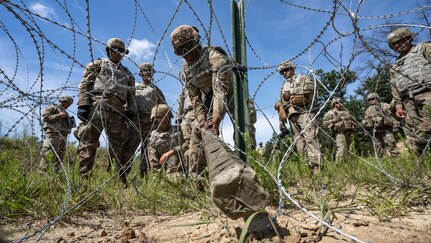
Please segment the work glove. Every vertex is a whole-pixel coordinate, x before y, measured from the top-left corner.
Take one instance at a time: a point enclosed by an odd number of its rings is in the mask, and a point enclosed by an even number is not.
[[[89,112],[90,108],[89,106],[82,106],[78,108],[77,115],[80,120],[84,122],[88,121]]]

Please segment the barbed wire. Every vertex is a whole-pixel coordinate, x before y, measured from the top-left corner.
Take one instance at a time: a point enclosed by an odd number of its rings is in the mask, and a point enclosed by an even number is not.
[[[77,52],[78,35],[88,42],[89,61],[94,62],[93,44],[107,46],[95,37],[90,21],[94,10],[90,6],[90,0],[85,1],[85,18],[86,30],[83,31],[67,6],[67,0],[62,4],[58,0],[54,0],[68,18],[68,24],[63,24],[56,20],[31,10],[24,1],[20,0],[18,4],[7,1],[0,1],[0,5],[15,18],[19,26],[23,28],[36,53],[38,68],[36,78],[32,81],[29,74],[30,66],[24,52],[16,38],[14,31],[10,31],[10,23],[0,20],[0,29],[7,37],[14,49],[14,66],[10,72],[0,66],[0,72],[4,80],[0,80],[0,87],[4,87],[0,94],[0,108],[16,112],[20,115],[3,135],[0,143],[26,120],[31,124],[32,137],[37,137],[37,126],[42,127],[42,108],[50,103],[64,93],[77,93],[78,82],[71,82],[76,67],[86,69],[85,62],[79,60]],[[322,87],[328,97],[317,109],[316,113],[299,134],[300,137],[308,127],[317,122],[317,118],[321,116],[336,91],[346,85],[344,81],[354,62],[357,45],[365,47],[371,55],[383,65],[390,66],[389,62],[379,57],[368,42],[364,32],[376,29],[386,29],[390,27],[413,27],[422,29],[431,29],[431,27],[423,24],[394,23],[360,26],[358,22],[380,19],[388,19],[416,13],[420,11],[431,9],[431,4],[400,12],[374,16],[358,15],[365,1],[359,1],[355,6],[351,0],[347,6],[341,0],[332,0],[331,10],[320,9],[297,4],[290,1],[280,0],[280,2],[296,9],[324,14],[326,18],[317,34],[308,43],[302,43],[304,47],[290,58],[285,58],[294,62],[307,53],[308,66],[296,65],[311,76],[315,85],[312,103],[316,103],[318,98],[317,87]],[[208,25],[191,1],[185,0],[179,1],[168,22],[159,36],[138,0],[133,0],[133,14],[128,42],[129,47],[137,32],[139,17],[143,16],[152,33],[158,39],[152,61],[154,65],[168,32],[178,15],[180,9],[188,11],[199,25],[209,46],[215,42],[214,35],[220,36],[228,56],[233,57],[227,38],[211,0],[207,1],[209,12]],[[295,137],[291,144],[279,141],[288,148],[282,157],[275,176],[268,168],[268,162],[260,161],[235,147],[230,147],[245,155],[264,170],[277,186],[279,193],[279,203],[276,210],[277,216],[281,215],[285,200],[289,200],[299,209],[323,225],[354,241],[365,242],[334,226],[309,211],[288,192],[283,184],[282,171],[292,154],[295,154],[295,144],[299,137]],[[110,181],[128,167],[133,166],[133,161],[128,161],[108,179],[86,195],[79,202],[72,203],[73,192],[72,185],[65,166],[61,163],[62,170],[65,175],[66,195],[59,214],[42,228],[21,238],[19,243],[37,236],[36,241],[41,240],[47,230],[66,215],[85,203]],[[247,46],[254,56],[264,66],[246,66],[247,71],[268,71],[256,85],[254,92],[242,91],[245,98],[254,100],[258,112],[270,126],[272,134],[276,134],[276,129],[264,111],[272,106],[261,107],[256,101],[264,86],[278,72],[274,70],[278,65],[277,61],[267,64],[262,57],[260,49],[253,46],[254,42],[247,37],[248,26],[244,25],[245,38]],[[406,178],[398,178],[386,171],[377,152],[381,148],[373,142],[374,163],[348,150],[349,154],[385,176],[395,185],[401,187],[430,188],[426,185],[410,183],[411,179],[424,163],[425,152],[421,154],[413,169]],[[324,58],[341,75],[334,88],[326,87],[324,83],[316,74],[314,66]],[[67,51],[67,46],[62,43],[56,43],[49,37],[37,20],[43,20],[71,34],[72,46],[71,51]],[[58,65],[60,87],[51,88],[47,79],[48,53],[50,48]],[[171,62],[168,52],[163,53],[170,69],[157,71],[159,78],[153,81],[158,83],[167,78],[177,79],[182,85],[182,80],[173,72],[178,70],[174,67],[183,60],[178,58]],[[337,16],[348,17],[354,30],[342,32],[336,25],[335,21]],[[353,43],[348,58],[344,58],[344,44],[340,41],[349,39]],[[361,120],[354,119],[364,133],[374,141],[375,131],[368,132],[361,124]],[[328,51],[332,45],[340,42],[339,58]],[[71,63],[66,75],[62,63],[63,58]],[[322,126],[318,126],[332,142],[336,141]],[[198,79],[209,70],[203,70],[192,79]],[[25,76],[20,71],[21,59],[25,66]],[[246,14],[253,5],[250,0],[245,8]],[[234,115],[227,110],[228,104],[224,103],[229,117],[234,120]],[[227,68],[238,67],[236,62],[231,62]],[[199,59],[190,68],[198,66],[203,60]],[[124,57],[137,67],[137,63],[129,57]],[[26,85],[23,89],[18,81],[25,80]],[[110,141],[107,137],[103,138],[109,149]],[[178,96],[175,97],[171,107],[178,103]],[[331,30],[336,33],[335,38],[327,33]],[[238,124],[233,123],[234,130],[239,130]],[[366,83],[362,77],[356,77],[362,83]],[[429,148],[431,139],[426,144],[425,151]],[[217,80],[221,74],[222,69],[217,72]],[[239,132],[243,138],[249,135]],[[98,107],[100,113],[104,112],[102,107]],[[133,127],[140,132],[143,128]],[[188,8],[181,8],[184,2]],[[148,134],[143,140],[150,139]],[[300,158],[301,162],[306,162],[304,158]],[[109,157],[109,160],[120,159]],[[323,39],[329,36],[329,41]],[[44,136],[42,130],[39,136]],[[76,115],[75,111],[70,113]]]

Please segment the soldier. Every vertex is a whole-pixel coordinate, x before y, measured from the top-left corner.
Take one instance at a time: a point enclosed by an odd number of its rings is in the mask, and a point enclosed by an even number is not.
[[[354,121],[353,117],[346,111],[342,111],[341,98],[333,98],[331,104],[333,109],[329,110],[324,116],[323,120],[323,124],[328,127],[331,132],[336,135],[336,143],[337,147],[336,158],[336,163],[339,163],[344,160],[344,157],[348,147],[351,152],[352,148],[352,133],[356,130],[357,126]]]
[[[69,96],[63,96],[59,98],[59,103],[48,106],[44,111],[42,115],[43,121],[43,128],[45,135],[44,141],[42,147],[42,158],[40,164],[40,168],[46,171],[48,166],[47,162],[47,158],[51,152],[53,153],[54,159],[55,171],[59,172],[58,171],[60,167],[63,160],[66,149],[66,143],[68,134],[70,134],[72,128],[75,127],[75,121],[73,117],[68,114],[66,110],[73,102],[73,98]]]
[[[399,119],[405,119],[406,125],[406,134],[409,138],[411,149],[415,152],[421,153],[425,148],[431,137],[431,121],[429,109],[431,105],[431,43],[427,42],[416,45],[412,43],[414,35],[408,28],[399,28],[388,35],[387,41],[391,49],[400,54],[397,60],[392,66],[390,71],[391,83],[391,90],[395,107],[395,116]]]
[[[88,64],[84,72],[83,79],[80,81],[78,95],[78,117],[83,121],[88,121],[85,127],[81,127],[80,144],[78,148],[79,162],[79,173],[87,179],[93,166],[97,148],[99,147],[99,137],[104,129],[107,135],[109,146],[109,157],[110,163],[115,160],[118,164],[119,174],[125,188],[128,186],[126,176],[126,165],[127,159],[124,153],[123,144],[127,139],[127,128],[126,121],[131,119],[136,115],[135,106],[135,84],[133,75],[126,67],[121,64],[121,59],[129,52],[125,48],[124,42],[117,38],[112,38],[107,41],[106,51],[108,58],[98,59]]]
[[[150,138],[148,144],[148,157],[153,169],[160,170],[164,166],[167,173],[182,171],[181,155],[185,148],[181,133],[177,131],[176,126],[171,126],[171,118],[173,118],[172,112],[171,112],[169,107],[165,104],[160,104],[153,107],[151,113],[151,119],[157,128],[151,132]]]
[[[388,157],[396,157],[398,154],[396,147],[396,140],[393,132],[396,132],[398,126],[397,122],[392,115],[390,104],[384,102],[380,102],[380,96],[376,93],[371,93],[366,97],[370,105],[365,112],[365,116],[362,122],[363,126],[368,130],[372,132],[373,140],[377,153],[379,157],[383,156],[383,147]]]
[[[147,143],[150,133],[154,128],[150,118],[152,108],[158,104],[166,104],[165,97],[162,91],[154,84],[152,82],[155,71],[151,63],[145,62],[139,66],[139,74],[142,78],[142,82],[135,84],[136,94],[135,99],[137,114],[128,125],[128,139],[124,144],[125,158],[131,163],[133,160],[133,156],[139,144],[141,144],[141,160],[139,168],[141,177],[148,171],[148,166],[155,166],[148,162],[146,151],[147,151]],[[127,172],[130,171],[130,166]],[[158,164],[154,165],[158,167]]]
[[[181,25],[171,32],[170,38],[175,54],[184,58],[185,61],[182,68],[182,79],[186,82],[185,86],[188,92],[196,117],[198,128],[193,128],[193,132],[197,138],[196,144],[200,144],[200,137],[199,128],[209,128],[214,134],[219,135],[219,126],[226,112],[226,107],[228,107],[231,114],[233,114],[233,102],[231,102],[233,93],[232,66],[224,50],[218,47],[205,47],[200,44],[200,38],[197,28],[189,25]],[[194,171],[188,171],[199,175],[206,164],[192,166]],[[194,157],[199,157],[199,151],[193,151],[189,149]]]
[[[276,103],[274,107],[279,112],[280,130],[282,134],[286,134],[288,132],[286,125],[288,119],[292,133],[296,140],[296,146],[297,152],[303,156],[307,156],[309,161],[309,167],[315,172],[319,171],[322,159],[319,142],[317,136],[317,127],[313,102],[315,91],[315,86],[308,76],[302,74],[296,75],[294,74],[295,66],[291,61],[285,61],[279,65],[278,70],[285,80],[282,87],[280,97],[281,101]]]
[[[254,125],[257,121],[257,113],[254,104],[254,100],[248,100],[248,105],[250,121],[249,128],[249,134],[251,142],[251,149],[254,150],[256,149],[256,129]]]
[[[263,142],[259,142],[258,146],[259,144],[259,147],[257,149],[258,153],[263,156],[265,153],[265,147],[263,146]]]

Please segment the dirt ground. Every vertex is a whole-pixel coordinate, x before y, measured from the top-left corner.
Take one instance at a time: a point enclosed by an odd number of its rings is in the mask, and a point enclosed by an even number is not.
[[[50,228],[41,238],[41,242],[237,242],[244,224],[244,220],[231,220],[223,216],[211,216],[201,213],[185,213],[174,216],[168,216],[160,215],[156,216],[146,215],[128,211],[99,211],[101,212],[84,213],[59,222]],[[354,210],[349,212],[337,213],[332,225],[344,232],[364,242],[431,242],[431,206],[412,209],[406,217],[393,219],[389,222],[380,222],[377,218],[362,210]],[[315,220],[296,209],[287,209],[282,211],[282,215],[277,218],[279,238],[274,231],[266,231],[266,235],[256,234],[251,236],[251,241],[256,242],[260,240],[264,242],[281,242],[280,238],[285,242],[352,242],[352,240],[329,229],[325,232],[324,228]],[[16,241],[25,235],[30,234],[43,227],[47,222],[39,221],[37,222],[23,219],[3,227],[9,234],[8,239]],[[275,215],[274,209],[268,209],[271,215]],[[35,241],[35,236],[28,241]],[[316,211],[316,216],[320,216]]]

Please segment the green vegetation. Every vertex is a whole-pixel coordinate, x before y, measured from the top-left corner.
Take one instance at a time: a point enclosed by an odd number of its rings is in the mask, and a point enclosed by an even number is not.
[[[72,144],[69,148],[67,157],[71,163],[66,163],[63,172],[59,175],[52,171],[39,172],[35,163],[28,159],[28,146],[19,146],[23,143],[28,144],[28,141],[12,140],[4,140],[0,154],[0,209],[1,221],[3,225],[12,220],[26,216],[52,219],[67,210],[65,217],[85,211],[106,210],[134,210],[151,214],[176,214],[186,211],[201,211],[207,214],[213,214],[215,208],[210,200],[207,181],[198,183],[180,176],[154,175],[143,179],[139,178],[137,168],[133,168],[129,176],[132,185],[126,190],[121,188],[121,183],[116,176],[106,172],[106,151],[100,148],[92,176],[88,181],[80,178],[73,163],[76,149]],[[307,208],[321,211],[322,217],[329,221],[339,211],[366,208],[382,221],[408,214],[408,207],[428,204],[431,200],[431,158],[429,154],[417,164],[418,158],[407,153],[396,159],[385,159],[377,161],[373,158],[361,158],[354,155],[349,155],[344,163],[336,164],[326,159],[321,173],[315,175],[311,172],[303,159],[294,155],[284,162],[280,171],[281,184],[292,197]],[[268,161],[265,155],[259,155],[255,150],[248,154],[251,165],[255,168],[259,180],[271,195],[271,204],[277,207],[280,194],[276,184],[268,172],[277,177],[279,161]],[[284,206],[293,207],[292,203],[284,197],[283,202]],[[281,152],[286,151],[286,145],[282,145]],[[288,142],[292,138],[282,140]],[[39,143],[33,143],[36,148]],[[329,158],[329,153],[324,158]]]

